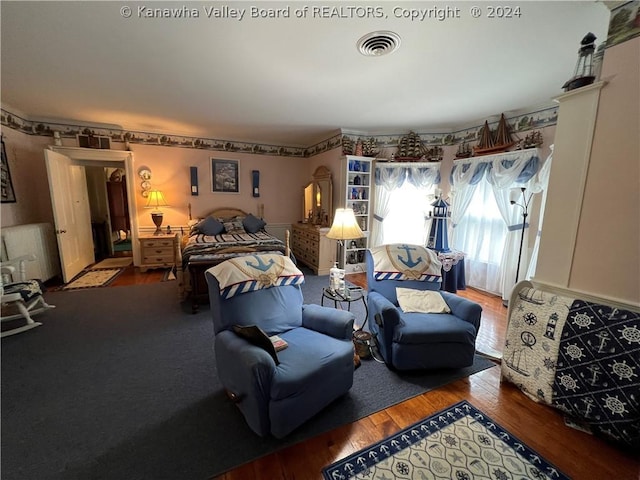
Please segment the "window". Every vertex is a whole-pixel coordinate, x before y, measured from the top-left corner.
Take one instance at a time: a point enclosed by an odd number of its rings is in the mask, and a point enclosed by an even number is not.
[[[422,189],[418,188],[406,181],[402,187],[391,192],[390,207],[389,212],[383,224],[383,243],[406,243],[422,245],[426,245],[428,233],[425,217],[433,200],[434,185]]]
[[[501,288],[501,276],[500,269],[507,231],[506,226],[496,203],[492,188],[484,179],[477,186],[469,207],[462,220],[454,230],[452,241],[453,248],[466,253],[466,281],[468,285],[487,291],[500,294]]]

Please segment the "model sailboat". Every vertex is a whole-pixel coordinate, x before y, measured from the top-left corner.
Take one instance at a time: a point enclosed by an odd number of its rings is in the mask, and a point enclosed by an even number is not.
[[[495,132],[492,132],[488,125],[488,121],[485,122],[478,145],[473,147],[474,153],[476,155],[484,155],[497,153],[505,151],[512,147],[516,142],[511,138],[510,128],[503,114],[502,114],[497,128]]]
[[[423,145],[419,135],[411,131],[409,134],[401,138],[398,145],[398,149],[394,159],[397,161],[414,161],[419,160],[427,154],[427,150]]]

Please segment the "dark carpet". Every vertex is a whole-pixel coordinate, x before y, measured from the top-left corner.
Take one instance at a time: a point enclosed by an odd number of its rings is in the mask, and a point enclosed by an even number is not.
[[[356,371],[352,390],[284,440],[257,437],[246,425],[240,413],[226,397],[217,379],[212,348],[213,331],[207,307],[195,315],[190,314],[190,305],[178,303],[176,282],[163,282],[154,284],[46,293],[46,300],[57,307],[37,317],[43,327],[1,340],[2,425],[2,479],[7,480],[42,479],[204,479],[279,449],[363,417],[406,399],[494,365],[490,361],[477,357],[473,367],[456,371],[398,375],[374,360],[366,360]],[[320,303],[322,287],[328,284],[328,278],[307,275],[304,290],[306,303]],[[352,310],[361,319],[365,315],[361,302],[353,303]]]

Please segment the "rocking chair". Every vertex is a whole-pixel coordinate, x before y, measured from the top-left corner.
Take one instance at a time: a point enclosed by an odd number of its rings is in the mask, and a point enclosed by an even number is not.
[[[42,323],[34,321],[31,316],[55,306],[46,303],[43,297],[42,285],[39,280],[26,280],[25,262],[35,260],[35,255],[26,255],[7,261],[1,261],[0,268],[1,322],[24,319],[27,323],[1,332],[0,337],[4,337],[26,331],[41,325]]]

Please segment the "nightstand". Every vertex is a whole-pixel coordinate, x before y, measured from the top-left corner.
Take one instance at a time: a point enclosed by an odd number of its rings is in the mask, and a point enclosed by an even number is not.
[[[140,268],[143,273],[148,269],[153,268],[165,268],[175,266],[176,260],[177,238],[177,234],[152,235],[143,235],[139,236],[141,251],[141,261]]]

